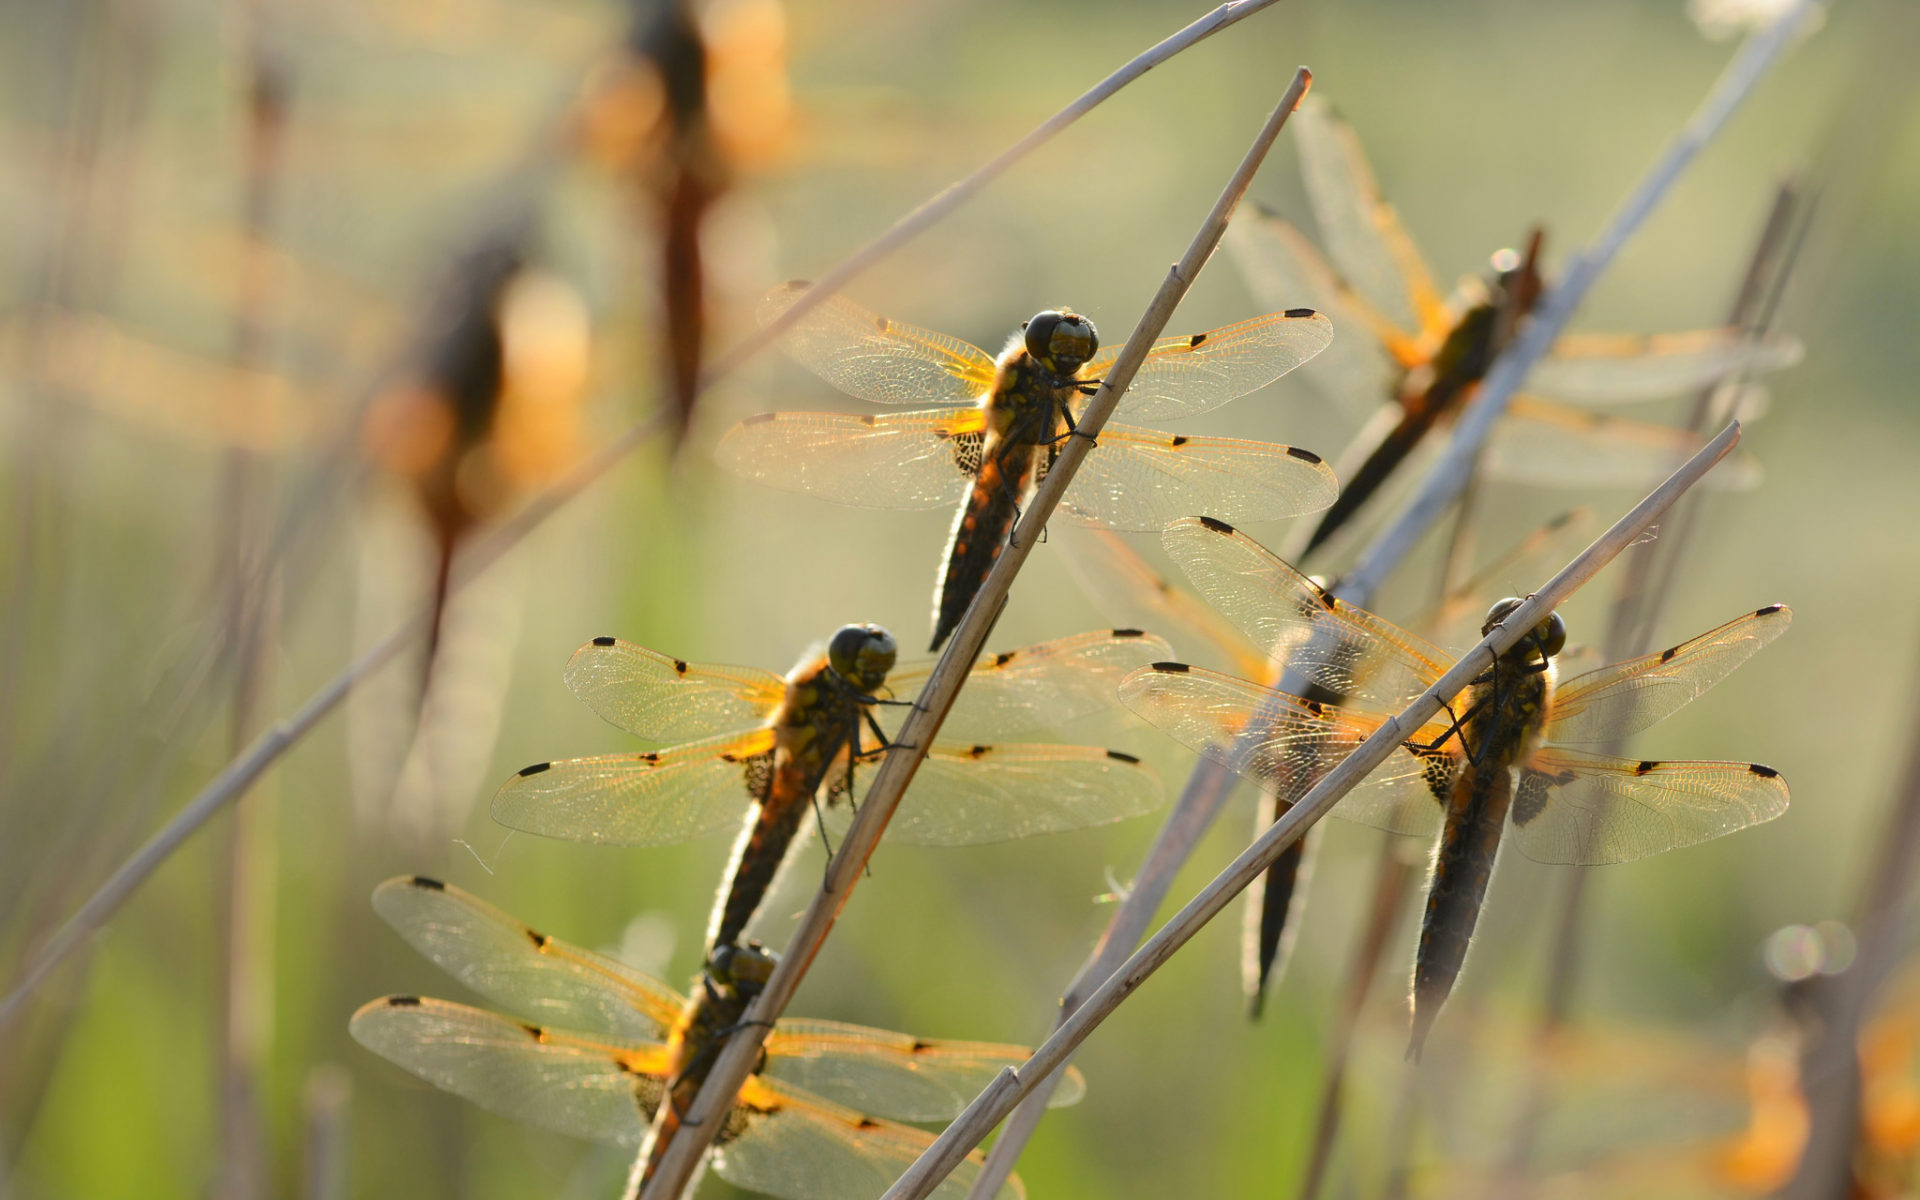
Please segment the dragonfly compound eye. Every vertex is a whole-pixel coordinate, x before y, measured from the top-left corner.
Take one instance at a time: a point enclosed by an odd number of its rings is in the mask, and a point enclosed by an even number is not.
[[[1509,597],[1498,601],[1491,606],[1482,627],[1482,636],[1486,636],[1506,617],[1522,605],[1523,599],[1515,597]]]
[[[897,657],[897,643],[891,634],[881,626],[868,623],[846,626],[837,631],[829,643],[828,656],[829,666],[844,678],[864,689],[878,687],[895,664]]]
[[[1564,649],[1567,638],[1567,629],[1564,619],[1556,612],[1546,621],[1536,628],[1536,634],[1541,640],[1544,657],[1551,658],[1559,654]]]
[[[1062,374],[1075,371],[1095,354],[1099,344],[1098,335],[1091,321],[1075,313],[1048,310],[1038,314],[1026,324],[1024,342],[1029,354]]]

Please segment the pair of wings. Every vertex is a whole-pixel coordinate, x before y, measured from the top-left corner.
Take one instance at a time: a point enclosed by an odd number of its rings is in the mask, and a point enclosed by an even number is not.
[[[512,828],[570,840],[629,845],[669,844],[735,827],[770,762],[777,734],[771,723],[785,696],[786,681],[768,671],[679,661],[628,642],[603,637],[576,651],[566,670],[567,685],[602,718],[650,742],[700,739],[659,751],[562,760],[527,768],[504,784],[493,800],[493,817]],[[1162,801],[1162,784],[1150,767],[1118,752],[1077,745],[955,742],[934,744],[888,829],[889,838],[931,846],[979,844],[1103,824],[1149,812]],[[1083,634],[980,658],[958,696],[944,729],[961,737],[992,738],[1060,726],[1118,705],[1117,684],[1127,673],[1171,652],[1166,641],[1131,629]],[[926,662],[890,672],[886,691],[904,700],[917,695],[933,665]],[[882,756],[874,752],[853,762],[854,799],[862,798]],[[898,706],[876,706],[872,711],[885,727],[900,722]],[[845,778],[843,760],[828,779]],[[837,805],[834,820],[850,819]]]
[[[500,1114],[579,1137],[637,1147],[663,1090],[667,1061],[663,1040],[684,1011],[684,999],[667,985],[612,959],[543,935],[460,889],[416,877],[399,877],[375,889],[374,907],[416,950],[512,1016],[441,1001],[394,996],[365,1005],[351,1021],[357,1041],[439,1086]],[[745,1131],[726,1146],[716,1167],[730,1183],[799,1200],[880,1194],[931,1140],[918,1130],[871,1120],[864,1113],[907,1121],[950,1121],[999,1071],[1027,1060],[1023,1047],[962,1041],[935,1041],[834,1022],[783,1019],[767,1037],[765,1065],[740,1096]],[[1074,1104],[1084,1095],[1084,1078],[1072,1071],[1053,1103]]]
[[[1451,668],[1451,657],[1383,619],[1339,601],[1252,540],[1220,522],[1194,518],[1168,528],[1163,543],[1206,599],[1255,644],[1267,648],[1299,676],[1343,698],[1340,706],[1305,701],[1248,681],[1175,663],[1157,664],[1134,674],[1122,686],[1122,697],[1136,712],[1182,742],[1289,801],[1297,800],[1320,777]],[[1544,733],[1547,743],[1523,764],[1513,806],[1517,843],[1527,856],[1549,863],[1619,863],[1702,841],[1772,819],[1786,810],[1789,790],[1775,771],[1754,764],[1689,761],[1632,761],[1565,747],[1603,745],[1647,728],[1703,693],[1788,627],[1791,610],[1776,604],[1664,651],[1589,672],[1558,685]],[[1447,722],[1434,720],[1398,749],[1334,810],[1338,816],[1395,832],[1428,835],[1438,831],[1444,815],[1439,796],[1459,763],[1460,739],[1445,737]]]
[[[961,404],[965,407],[879,416],[819,413],[766,413],[733,427],[715,450],[721,466],[757,482],[853,506],[907,509],[947,508],[959,500],[978,468],[988,420],[982,401],[994,388],[998,369],[992,357],[964,341],[878,316],[836,295],[805,315],[780,343],[794,360],[850,395],[879,404]],[[1297,448],[1245,440],[1180,436],[1109,423],[1063,499],[1065,513],[1080,522],[1130,530],[1156,530],[1179,515],[1203,510],[1241,521],[1277,519],[1322,510],[1338,495],[1334,473],[1314,454]],[[1331,324],[1316,312],[1277,313],[1202,334],[1164,338],[1156,343],[1115,411],[1143,419],[1170,419],[1203,413],[1265,385],[1310,358],[1331,342]],[[760,309],[763,323],[784,312],[806,288],[790,283],[770,294]],[[1112,366],[1118,350],[1110,347],[1081,368],[1080,379],[1096,380]]]

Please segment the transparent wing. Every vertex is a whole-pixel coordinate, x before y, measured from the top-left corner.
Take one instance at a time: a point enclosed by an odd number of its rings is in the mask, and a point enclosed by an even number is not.
[[[935,743],[887,827],[887,838],[907,844],[947,846],[978,845],[1098,826],[1138,816],[1157,808],[1164,799],[1163,785],[1153,768],[1122,752],[1083,746],[1008,744],[966,746]],[[839,801],[837,780],[828,810],[828,828],[837,834],[851,822],[850,808]],[[876,771],[872,765],[856,773],[856,791],[862,799]]]
[[[349,1026],[352,1036],[365,1047],[432,1084],[502,1116],[572,1136],[624,1147],[637,1147],[660,1099],[664,1054],[659,1047],[638,1043],[597,1041],[524,1024],[496,1014],[438,1000],[396,996],[370,1002],[353,1015]]]
[[[1156,431],[1108,424],[1099,434],[1097,448],[1085,458],[1061,504],[1073,519],[1107,528],[1142,531],[1158,530],[1177,518],[1198,512],[1244,522],[1279,519],[1324,510],[1338,496],[1338,482],[1331,468],[1310,451],[1276,444],[1232,439],[1176,436]]]
[[[1551,353],[1528,375],[1528,389],[1571,402],[1629,401],[1666,397],[1707,386],[1733,373],[1764,374],[1793,365],[1801,359],[1805,350],[1799,340],[1783,334],[1751,339],[1732,329],[1723,328],[1662,335],[1568,335],[1557,341]]]
[[[957,505],[978,468],[984,429],[983,415],[977,407],[878,416],[814,413],[769,413],[747,419],[728,432],[715,449],[716,461],[731,473],[762,484],[851,506],[897,509],[930,509]]]
[[[741,736],[711,739],[656,752],[558,760],[527,767],[504,783],[491,802],[493,819],[514,829],[567,840],[614,845],[667,845],[691,839],[737,825],[748,802],[761,794],[770,767],[775,734],[769,727]]]
[[[934,1142],[931,1135],[910,1127],[877,1121],[786,1084],[755,1076],[743,1087],[729,1129],[716,1148],[713,1165],[718,1176],[737,1187],[791,1200],[876,1200]],[[943,1200],[963,1200],[985,1159],[975,1150],[930,1194]],[[998,1192],[998,1200],[1024,1200],[1025,1192],[1015,1177]]]
[[[635,736],[658,742],[681,742],[764,724],[784,697],[785,683],[778,675],[757,669],[685,662],[619,639],[601,637],[576,650],[563,673],[567,686],[600,717]]]
[[[1441,651],[1377,616],[1339,601],[1262,546],[1221,521],[1201,516],[1174,522],[1163,532],[1163,545],[1207,601],[1258,646],[1316,684],[1364,709],[1397,713],[1443,675],[1453,661]]]
[[[1482,467],[1502,481],[1561,487],[1586,486],[1648,488],[1665,479],[1708,440],[1686,430],[1516,397],[1508,413],[1492,430]],[[1721,461],[1702,481],[1709,487],[1724,490],[1749,490],[1761,483],[1762,471],[1757,458],[1738,452]]]
[[[1384,201],[1356,134],[1325,103],[1309,98],[1294,116],[1294,130],[1305,184],[1325,246],[1347,283],[1377,311],[1404,329],[1424,329],[1441,321],[1442,305],[1431,275],[1392,207]]]
[[[802,318],[778,343],[791,358],[837,388],[860,399],[882,404],[966,403],[990,391],[997,371],[992,357],[965,341],[881,317],[836,294]],[[784,312],[811,286],[798,280],[773,289],[760,303],[757,315],[763,327]]]
[[[678,1018],[685,999],[665,984],[612,959],[541,934],[459,888],[417,875],[388,879],[374,890],[372,904],[377,913],[420,953],[469,988],[517,1016],[545,1026],[645,1040],[662,1040]]]
[[[1121,686],[1122,699],[1138,714],[1181,743],[1292,804],[1385,722],[1376,715],[1299,699],[1247,681],[1177,663],[1161,663],[1134,674]],[[1400,747],[1333,809],[1334,816],[1396,833],[1426,836],[1439,831],[1443,811],[1437,797],[1445,793],[1458,757],[1457,738],[1431,754],[1421,755]],[[1445,724],[1430,723],[1421,730],[1416,741],[1432,745],[1446,730]]]
[[[763,1074],[866,1113],[903,1121],[951,1121],[1003,1070],[1023,1065],[1032,1052],[1026,1047],[977,1042],[920,1040],[909,1035],[826,1021],[782,1020],[768,1038]],[[1072,1068],[1048,1105],[1056,1108],[1077,1103],[1085,1094],[1085,1080]]]
[[[952,737],[985,739],[1049,729],[1058,730],[1080,717],[1119,707],[1116,686],[1129,671],[1171,655],[1171,647],[1162,639],[1135,629],[1090,632],[979,658],[941,728]],[[889,673],[886,692],[909,701],[919,694],[934,665],[929,661]],[[902,706],[886,706],[875,710],[891,733],[905,718]]]
[[[1550,742],[1579,745],[1597,744],[1644,730],[1704,693],[1789,627],[1793,615],[1786,605],[1770,605],[1661,652],[1605,667],[1570,679],[1557,688],[1545,737]]]
[[[1333,339],[1333,324],[1327,317],[1309,308],[1294,308],[1200,334],[1164,337],[1156,341],[1115,410],[1137,420],[1171,420],[1201,414],[1266,386],[1319,354]],[[1121,347],[1111,347],[1098,354],[1081,369],[1081,379],[1102,379],[1117,359]]]
[[[1692,845],[1774,819],[1786,811],[1790,799],[1787,785],[1776,771],[1758,764],[1693,761],[1635,761],[1550,748],[1537,752],[1522,769],[1512,808],[1519,849],[1535,861],[1556,864],[1600,864],[1632,861],[1675,848]]]
[[[1592,523],[1593,509],[1582,506],[1556,515],[1478,568],[1472,576],[1447,592],[1441,603],[1415,623],[1422,633],[1445,645],[1470,645],[1478,642],[1485,615],[1493,597],[1523,593],[1566,563]],[[1565,670],[1569,660],[1563,652],[1558,664]]]

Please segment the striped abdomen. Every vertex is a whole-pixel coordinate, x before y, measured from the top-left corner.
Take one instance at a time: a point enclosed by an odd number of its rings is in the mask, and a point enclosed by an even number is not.
[[[934,600],[934,628],[931,649],[937,651],[958,624],[1000,553],[1006,547],[1022,498],[1033,473],[1035,448],[1029,441],[990,435],[976,481],[953,527]]]

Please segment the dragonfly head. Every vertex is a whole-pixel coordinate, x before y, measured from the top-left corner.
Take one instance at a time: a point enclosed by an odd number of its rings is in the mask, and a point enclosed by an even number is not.
[[[1024,324],[1024,344],[1029,355],[1050,371],[1064,378],[1072,377],[1098,350],[1099,340],[1095,327],[1089,319],[1070,311],[1045,310]]]
[[[732,988],[743,997],[753,997],[763,989],[778,962],[777,956],[756,941],[750,941],[744,946],[730,944],[717,947],[709,959],[707,973],[712,980],[721,985]]]
[[[830,668],[865,694],[881,686],[896,662],[898,646],[893,636],[881,626],[869,623],[843,626],[831,639],[828,649],[828,663]]]
[[[1553,658],[1564,649],[1567,637],[1566,624],[1556,611],[1539,624],[1513,648],[1530,656],[1536,651],[1543,660]],[[1509,597],[1496,602],[1490,609],[1482,628],[1482,637],[1486,636],[1524,602],[1521,598]]]

